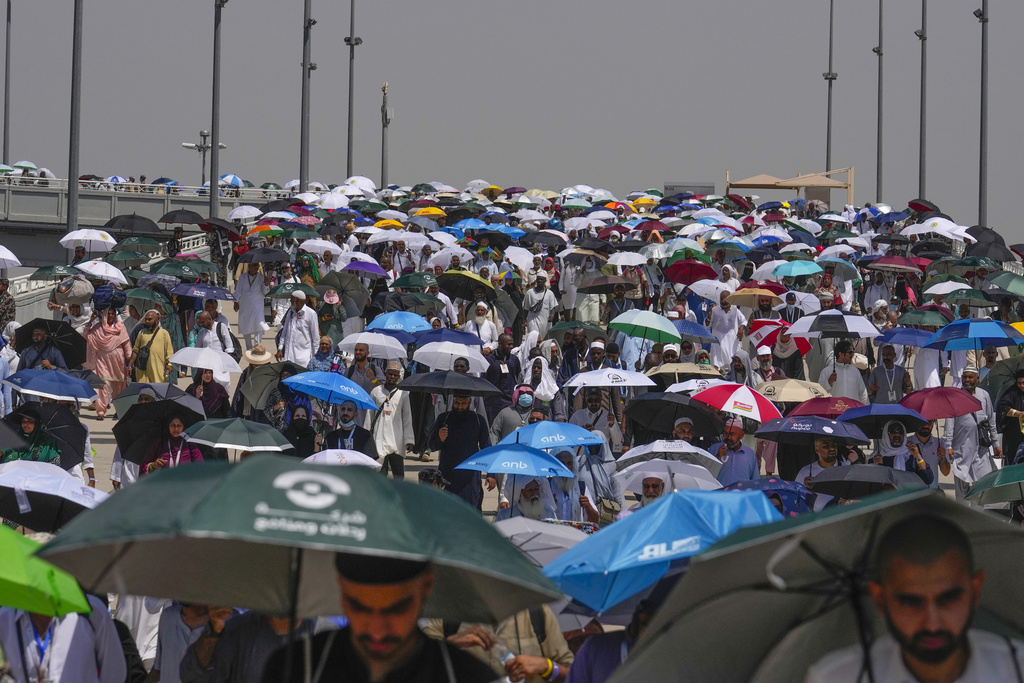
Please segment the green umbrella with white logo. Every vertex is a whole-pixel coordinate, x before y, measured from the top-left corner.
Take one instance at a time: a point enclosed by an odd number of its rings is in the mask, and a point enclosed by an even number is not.
[[[220,462],[193,464],[152,473],[66,525],[40,555],[76,577],[88,591],[142,594],[188,602],[231,605],[279,615],[295,614],[298,618],[335,615],[342,611],[333,560],[335,553],[431,561],[435,569],[435,588],[424,609],[424,616],[462,621],[495,623],[520,610],[556,599],[559,593],[529,560],[460,499],[424,485],[386,479],[368,468],[309,465],[285,456],[255,455],[236,465]],[[201,580],[182,570],[182,558],[203,571]],[[301,577],[290,591],[290,576]]]

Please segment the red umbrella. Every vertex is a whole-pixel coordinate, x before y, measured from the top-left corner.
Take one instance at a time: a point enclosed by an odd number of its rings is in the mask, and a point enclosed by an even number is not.
[[[763,220],[767,223],[780,223],[786,220],[786,216],[782,214],[774,213],[763,215]]]
[[[816,398],[805,401],[798,406],[786,416],[813,415],[834,419],[838,417],[844,412],[853,408],[862,407],[866,405],[858,401],[843,397],[830,397],[826,398]]]
[[[942,418],[954,418],[972,413],[982,408],[982,402],[965,390],[952,387],[933,387],[912,392],[904,397],[899,404],[916,411],[928,420],[934,420]]]
[[[932,259],[927,258],[920,256],[916,256],[912,257],[909,257],[909,260],[916,264],[920,269],[923,273],[927,268],[932,262]]]
[[[644,220],[636,225],[635,230],[644,232],[659,231],[665,231],[669,230],[668,226],[657,220]]]
[[[622,235],[629,232],[629,228],[622,225],[613,225],[605,228],[598,233],[598,239],[607,240],[610,235],[614,233]]]
[[[718,275],[713,268],[704,262],[692,259],[687,259],[673,262],[665,271],[665,275],[670,281],[688,285],[701,280],[710,279],[716,279]]]
[[[763,289],[767,290],[780,297],[788,291],[786,287],[780,283],[772,281],[760,280],[762,281],[752,281],[741,284],[738,288],[738,290],[752,288]]]
[[[772,346],[776,342],[781,331],[789,328],[790,324],[782,320],[757,319],[751,322],[749,337],[755,348],[764,345]],[[793,337],[798,350],[803,357],[811,348],[810,340],[802,337]]]
[[[765,422],[771,419],[782,417],[778,410],[771,401],[755,390],[747,386],[733,383],[727,383],[708,388],[691,397],[691,401],[698,401],[704,403],[724,412],[743,417],[747,417],[759,422]]]
[[[914,260],[908,258],[896,255],[883,255],[866,266],[869,269],[902,273],[919,273],[923,271]]]
[[[738,206],[742,211],[749,212],[751,208],[746,199],[741,196],[737,194],[729,194],[725,197]]]
[[[908,202],[908,207],[914,211],[921,213],[939,211],[938,206],[931,202],[925,199],[915,199]]]

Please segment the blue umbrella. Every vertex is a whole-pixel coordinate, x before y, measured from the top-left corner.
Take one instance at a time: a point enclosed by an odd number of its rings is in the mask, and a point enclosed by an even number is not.
[[[714,343],[719,340],[715,337],[709,329],[696,323],[682,319],[677,319],[672,322],[681,336],[695,339],[700,342]]]
[[[791,417],[775,418],[764,423],[754,434],[759,438],[780,443],[803,446],[810,446],[815,436],[829,436],[835,438],[839,443],[852,444],[866,444],[870,441],[858,426],[818,416],[789,416]]]
[[[219,177],[223,184],[231,185],[237,187],[244,187],[244,180],[236,175],[232,174],[226,174]]]
[[[1024,335],[1010,325],[996,320],[969,319],[953,322],[934,333],[924,346],[926,348],[945,350],[981,350],[984,346],[1010,347],[1024,343]]]
[[[798,242],[815,248],[821,245],[819,240],[818,240],[811,234],[802,230],[790,230],[789,233],[790,237],[793,238],[794,242]]]
[[[931,339],[932,333],[927,331],[904,327],[894,327],[875,339],[876,345],[880,346],[883,344],[894,344],[906,346],[922,347]]]
[[[903,424],[909,433],[915,431],[930,422],[916,411],[898,404],[880,404],[876,403],[847,410],[839,417],[839,421],[853,424],[860,428],[865,434],[874,438],[879,438],[886,423],[894,420]]]
[[[759,235],[752,240],[752,243],[757,247],[759,247],[784,241],[781,237],[774,235]]]
[[[562,447],[571,447],[591,445],[600,445],[604,443],[603,437],[574,424],[548,421],[541,421],[517,429],[498,442],[498,445],[522,444],[539,449],[552,449]]]
[[[817,494],[802,484],[782,479],[777,477],[770,476],[762,479],[740,481],[723,488],[722,491],[740,491],[759,490],[767,496],[777,495],[782,504],[784,517],[794,517],[800,514],[813,511]]]
[[[582,541],[549,564],[543,571],[563,592],[583,604],[601,613],[656,583],[672,568],[742,527],[761,525],[780,520],[782,516],[760,491],[736,492],[726,495],[719,492],[687,490],[669,494]]]
[[[909,213],[902,211],[892,212],[876,215],[870,220],[879,223],[895,222],[907,219],[909,217]]]
[[[526,232],[518,228],[511,226],[495,226],[493,229],[514,239],[518,239],[525,236]]]
[[[411,334],[402,330],[386,329],[379,329],[378,332],[394,338],[404,345],[407,345],[416,342],[416,338]]]
[[[193,284],[181,284],[174,287],[170,292],[174,294],[203,299],[210,299],[232,301],[236,300],[233,294],[224,289],[211,284],[197,283]]]
[[[377,409],[377,405],[363,388],[337,372],[304,372],[281,381],[294,391],[312,396],[328,403],[340,404],[349,400],[355,402],[357,406],[364,408]]]
[[[60,371],[24,369],[19,371],[2,382],[23,393],[59,400],[80,400],[91,401],[96,395],[96,391],[87,381]]]
[[[444,226],[439,228],[439,231],[454,235],[459,239],[463,239],[465,235],[464,231],[460,229],[453,226]]]
[[[423,346],[429,343],[446,341],[470,345],[482,346],[483,341],[476,335],[464,331],[446,328],[440,328],[414,333],[414,336],[418,345]]]
[[[756,210],[760,211],[764,211],[777,208],[781,208],[783,205],[781,201],[772,201],[764,202],[756,207]]]
[[[401,330],[410,333],[431,329],[430,325],[422,316],[412,313],[404,311],[394,311],[377,316],[366,328],[367,331],[374,330]]]
[[[469,457],[454,469],[469,470],[491,473],[501,473],[547,477],[574,477],[573,472],[562,464],[558,459],[542,450],[519,443],[513,444],[501,444],[484,449]]]
[[[823,271],[822,267],[815,262],[797,260],[781,264],[774,268],[772,272],[773,275],[783,277],[792,277],[815,274]]]
[[[451,228],[464,232],[470,230],[488,230],[492,227],[485,222],[476,218],[466,218],[455,223]],[[448,232],[452,230],[450,229],[445,231]]]
[[[495,211],[488,211],[483,213],[478,216],[482,219],[485,218],[489,218],[493,221],[498,223],[507,224],[509,219],[507,215],[503,213]]]

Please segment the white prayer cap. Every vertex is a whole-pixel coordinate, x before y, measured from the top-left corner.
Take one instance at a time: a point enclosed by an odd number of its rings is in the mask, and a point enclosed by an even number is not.
[[[772,355],[772,349],[768,346],[759,346],[756,351],[758,356],[765,355]]]

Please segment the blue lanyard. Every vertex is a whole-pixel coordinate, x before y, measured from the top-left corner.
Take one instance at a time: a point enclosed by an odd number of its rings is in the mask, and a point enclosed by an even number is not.
[[[33,634],[41,665],[44,661],[46,651],[51,643],[52,629],[48,626],[44,639],[40,640],[40,637],[33,623]]]

